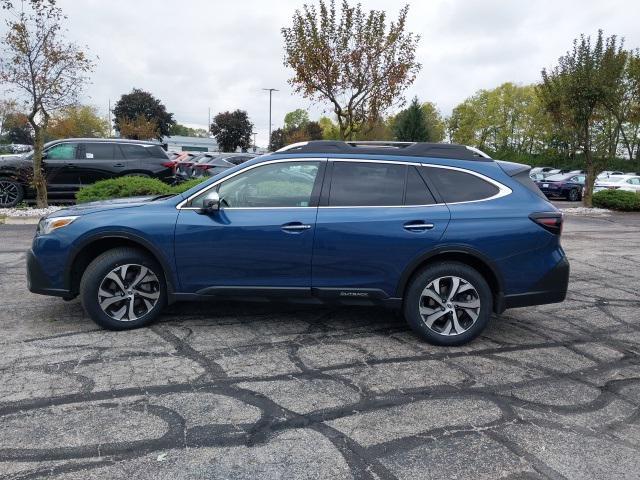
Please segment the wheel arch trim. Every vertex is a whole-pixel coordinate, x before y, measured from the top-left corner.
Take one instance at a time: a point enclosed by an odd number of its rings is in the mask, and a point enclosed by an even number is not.
[[[471,258],[476,262],[484,266],[493,277],[487,280],[493,290],[494,302],[494,311],[501,313],[504,309],[504,281],[500,271],[492,260],[488,256],[474,248],[463,244],[441,246],[417,256],[412,259],[402,272],[396,288],[395,297],[404,298],[408,284],[415,273],[422,267],[428,264],[438,257],[455,256],[462,256]]]
[[[176,291],[177,279],[175,275],[175,270],[171,268],[170,264],[166,257],[153,243],[141,236],[131,232],[130,231],[118,231],[102,232],[85,238],[73,248],[64,269],[64,286],[72,290],[72,278],[73,268],[80,254],[90,245],[102,240],[111,239],[122,239],[137,244],[150,252],[163,270],[167,288],[167,293],[170,295]]]

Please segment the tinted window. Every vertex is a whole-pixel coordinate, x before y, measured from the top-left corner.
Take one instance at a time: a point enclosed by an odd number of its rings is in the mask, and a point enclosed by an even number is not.
[[[470,201],[488,198],[498,193],[499,189],[495,186],[471,174],[455,170],[440,168],[427,168],[426,173],[433,181],[438,191],[447,203]]]
[[[310,205],[312,194],[320,162],[290,162],[271,164],[254,168],[239,174],[220,184],[218,190],[223,208],[244,207],[306,207]]]
[[[405,205],[429,205],[435,203],[435,200],[415,166],[410,166],[407,175],[407,181],[405,199]]]
[[[126,158],[131,159],[141,159],[151,157],[150,153],[147,148],[140,145],[128,144],[120,144],[120,148],[121,148]]]
[[[403,204],[404,185],[406,166],[396,164],[353,162],[334,162],[329,199],[329,206],[395,206]]]
[[[69,160],[76,159],[77,144],[73,143],[66,143],[60,144],[54,146],[47,151],[46,158],[54,160]]]
[[[114,159],[114,144],[106,143],[85,143],[84,146],[84,157],[82,158],[89,159],[103,160],[106,159]]]

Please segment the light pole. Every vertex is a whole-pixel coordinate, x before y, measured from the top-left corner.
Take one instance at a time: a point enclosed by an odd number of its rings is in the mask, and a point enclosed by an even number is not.
[[[263,90],[268,91],[269,91],[269,125],[268,132],[269,130],[268,142],[268,146],[270,145],[271,137],[271,133],[272,121],[271,117],[272,109],[272,93],[275,91],[280,91],[274,88],[263,88]]]
[[[256,138],[257,132],[252,132],[253,138],[253,150],[255,153],[257,149],[256,142]]]

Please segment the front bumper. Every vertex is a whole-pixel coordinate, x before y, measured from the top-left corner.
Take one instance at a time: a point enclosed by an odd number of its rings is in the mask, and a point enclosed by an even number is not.
[[[565,300],[568,288],[570,268],[567,258],[563,257],[552,270],[547,273],[541,280],[536,283],[530,292],[519,294],[505,295],[502,300],[503,309],[522,307],[554,303],[558,303]]]
[[[63,289],[52,288],[50,280],[44,272],[32,250],[30,249],[27,253],[27,283],[29,291],[33,293],[52,296],[56,296],[66,298],[71,298],[72,296],[69,290]]]

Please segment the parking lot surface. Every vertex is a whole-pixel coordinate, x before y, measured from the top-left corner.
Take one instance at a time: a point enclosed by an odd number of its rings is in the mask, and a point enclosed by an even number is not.
[[[512,310],[494,318],[483,336],[469,345],[456,348],[433,347],[418,340],[395,312],[375,308],[325,308],[262,304],[214,303],[174,304],[152,328],[118,333],[99,330],[84,314],[79,302],[34,295],[26,291],[25,255],[35,227],[0,225],[0,478],[256,479],[260,478],[367,479],[487,478],[536,479],[636,479],[640,477],[640,215],[621,214],[596,217],[568,216],[563,240],[572,268],[568,299],[562,304]]]

